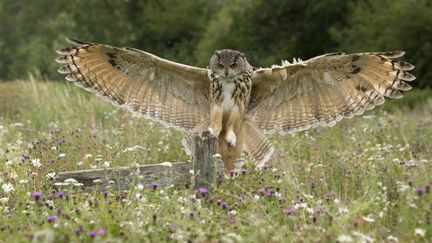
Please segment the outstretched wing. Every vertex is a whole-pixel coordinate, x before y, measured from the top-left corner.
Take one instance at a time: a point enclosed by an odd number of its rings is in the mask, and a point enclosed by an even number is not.
[[[281,66],[273,66],[269,68],[261,68],[254,71],[253,76],[253,85],[248,115],[261,129],[268,133],[277,131],[281,134],[303,130],[320,125],[327,126],[332,126],[338,121],[345,117],[352,117],[383,103],[384,97],[395,98],[402,98],[402,92],[412,88],[404,81],[411,81],[416,78],[406,71],[412,70],[414,66],[406,62],[392,60],[405,54],[400,51],[393,52],[346,54],[340,53],[327,54],[304,61],[295,61],[291,64],[284,60]]]
[[[183,130],[190,130],[201,121],[208,117],[209,111],[209,81],[205,69],[185,65],[166,60],[146,52],[130,48],[120,48],[104,45],[73,40],[67,40],[76,46],[74,47],[61,49],[56,52],[61,56],[55,60],[64,66],[57,71],[67,75],[66,79],[91,91],[96,92],[116,105],[127,108],[132,112],[160,122],[175,128]]]

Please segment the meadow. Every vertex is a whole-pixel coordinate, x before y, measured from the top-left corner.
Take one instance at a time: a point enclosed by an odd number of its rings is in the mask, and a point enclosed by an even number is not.
[[[136,184],[128,191],[109,190],[102,192],[84,193],[79,185],[73,183],[55,188],[52,179],[61,171],[122,166],[169,161],[188,161],[188,157],[183,151],[180,141],[182,137],[181,133],[136,116],[66,82],[50,82],[31,77],[26,81],[0,82],[0,242],[124,242],[153,242],[166,241],[189,242],[432,242],[432,90],[415,90],[408,92],[402,100],[389,100],[383,105],[363,115],[341,121],[334,128],[320,128],[285,136],[271,135],[276,151],[268,167],[257,171],[250,163],[239,173],[230,175],[211,195],[199,195],[187,188],[174,186],[158,187],[156,178],[153,185]]]

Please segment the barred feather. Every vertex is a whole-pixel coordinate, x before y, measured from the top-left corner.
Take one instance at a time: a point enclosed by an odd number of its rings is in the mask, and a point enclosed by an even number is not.
[[[56,52],[60,55],[55,61],[63,65],[57,72],[66,75],[65,78],[86,89],[97,93],[116,105],[124,107],[135,113],[160,122],[175,128],[183,130],[190,130],[201,121],[208,117],[209,111],[209,83],[206,70],[169,61],[145,52],[130,48],[121,48],[69,39],[68,41],[76,46],[61,49]]]
[[[413,65],[403,61],[393,60],[404,55],[402,51],[365,53],[352,54],[334,53],[316,57],[309,60],[292,64],[285,62],[280,66],[274,66],[270,68],[263,68],[255,70],[253,76],[254,82],[248,116],[262,129],[267,133],[278,132],[282,134],[304,130],[318,126],[332,126],[344,117],[350,117],[361,114],[366,110],[372,109],[377,105],[384,103],[384,97],[393,98],[402,98],[402,92],[412,88],[407,82],[413,81],[415,77],[406,71],[414,69]]]

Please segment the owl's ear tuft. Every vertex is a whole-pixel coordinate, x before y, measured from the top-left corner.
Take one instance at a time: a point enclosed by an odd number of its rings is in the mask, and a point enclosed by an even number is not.
[[[220,50],[216,50],[214,53],[214,56],[215,54],[218,58],[219,59],[220,59],[221,51]]]

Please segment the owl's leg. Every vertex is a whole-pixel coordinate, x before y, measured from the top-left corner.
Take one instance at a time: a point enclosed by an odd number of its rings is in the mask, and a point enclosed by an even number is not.
[[[240,158],[243,147],[244,146],[243,141],[241,134],[240,133],[238,137],[237,135],[237,141],[235,146],[230,146],[226,140],[224,139],[219,139],[219,154],[221,154],[224,164],[224,170],[228,172],[235,169],[235,162]]]
[[[229,146],[231,146],[231,147],[236,145],[236,138],[237,140],[236,134],[239,130],[241,115],[238,107],[234,107],[231,112],[228,118],[225,128],[226,131],[225,138]]]
[[[210,125],[208,129],[208,132],[217,137],[219,137],[219,135],[222,129],[223,115],[223,110],[222,106],[218,105],[213,105],[212,108],[210,116]]]

